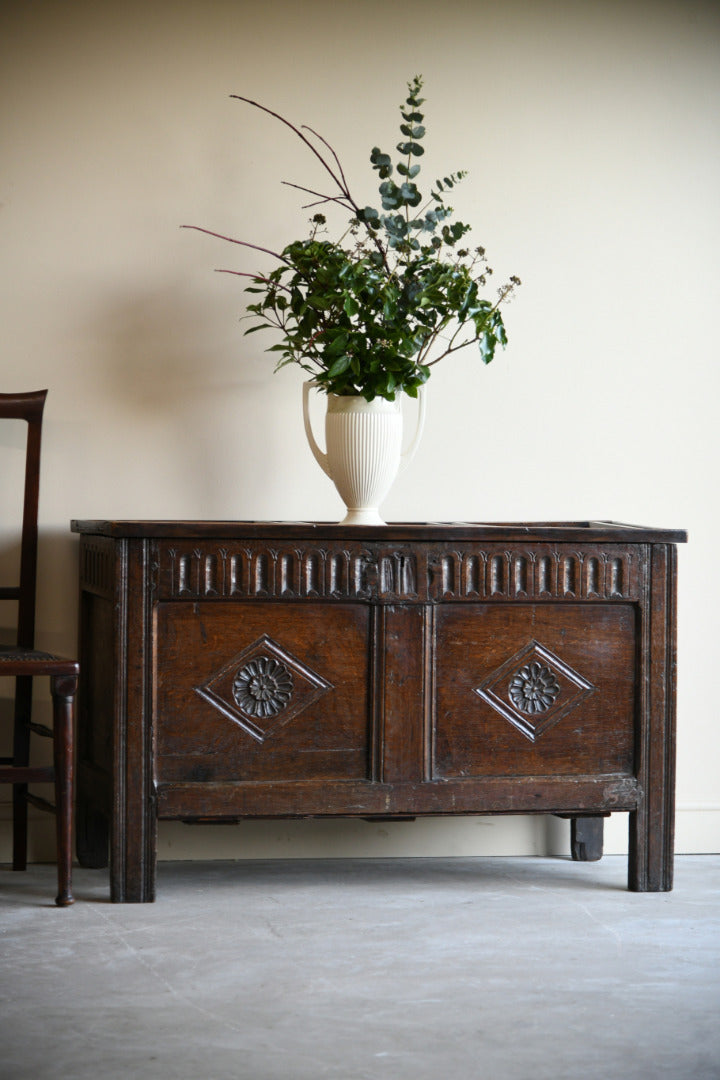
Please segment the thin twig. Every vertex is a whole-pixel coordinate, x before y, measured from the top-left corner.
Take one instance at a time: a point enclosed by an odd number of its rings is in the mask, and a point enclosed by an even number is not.
[[[346,207],[346,209],[357,210],[355,204],[347,197],[343,195],[339,196],[324,195],[319,192],[299,184],[287,181],[281,181],[282,184],[318,197],[318,202],[303,205],[303,210],[321,203],[335,202]]]
[[[346,179],[342,165],[337,153],[329,142],[309,125],[303,125],[304,129],[309,131],[326,146],[331,153],[338,167],[343,183],[346,194],[350,198],[349,186]]]
[[[301,130],[285,118],[267,107],[253,100],[241,95],[231,94],[230,97],[244,102],[272,116],[291,129],[307,146],[320,162],[342,191],[343,187],[341,180],[335,173],[326,160],[309,139],[303,134]]]
[[[283,255],[261,246],[227,236],[202,227],[191,225],[184,225],[179,227],[195,230],[220,239],[266,253],[281,261],[286,263],[287,265],[291,265],[289,261]]]
[[[258,274],[221,268],[216,268],[214,272],[223,273],[238,276],[248,277],[257,282],[262,282],[290,294],[293,292],[290,288],[279,281],[276,282],[269,278]]]

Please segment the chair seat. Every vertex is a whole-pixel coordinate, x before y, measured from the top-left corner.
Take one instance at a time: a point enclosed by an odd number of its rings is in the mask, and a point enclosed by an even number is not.
[[[38,675],[58,676],[69,675],[77,675],[79,671],[79,662],[40,650],[14,646],[0,645],[0,673],[9,676]]]

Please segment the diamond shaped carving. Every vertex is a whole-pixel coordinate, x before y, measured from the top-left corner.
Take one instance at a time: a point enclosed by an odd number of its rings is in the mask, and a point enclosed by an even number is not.
[[[225,716],[236,723],[261,744],[332,688],[331,684],[268,636],[263,634],[254,643],[230,660],[204,683],[195,688],[196,692]]]
[[[532,742],[556,724],[596,689],[590,682],[536,640],[532,641],[493,672],[473,691]]]

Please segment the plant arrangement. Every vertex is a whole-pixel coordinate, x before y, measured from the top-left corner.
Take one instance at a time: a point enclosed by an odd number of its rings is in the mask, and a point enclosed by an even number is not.
[[[421,76],[408,83],[408,96],[400,108],[402,117],[396,162],[375,146],[369,159],[379,178],[380,208],[359,203],[353,196],[337,153],[323,137],[307,126],[298,127],[265,106],[239,95],[230,95],[270,115],[290,128],[317,158],[334,188],[328,193],[290,183],[313,198],[303,209],[338,205],[351,213],[350,219],[337,242],[327,238],[325,214],[317,210],[311,218],[309,235],[276,252],[196,226],[202,232],[271,255],[277,264],[267,273],[226,272],[252,279],[245,291],[258,297],[246,307],[252,324],[246,333],[268,329],[279,332],[280,340],[267,351],[279,353],[276,370],[294,362],[309,373],[322,390],[338,395],[393,400],[400,391],[414,398],[435,364],[459,350],[475,344],[484,363],[492,361],[497,347],[508,342],[501,310],[521,281],[513,275],[492,300],[480,295],[492,273],[483,247],[468,248],[461,243],[471,227],[455,219],[446,198],[467,173],[455,171],[434,182],[425,196],[417,184],[425,134]]]

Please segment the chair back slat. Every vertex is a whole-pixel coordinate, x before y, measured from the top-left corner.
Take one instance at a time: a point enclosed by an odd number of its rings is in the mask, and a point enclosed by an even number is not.
[[[0,591],[0,599],[18,599],[17,645],[29,648],[34,646],[37,569],[38,529],[38,515],[42,421],[47,389],[33,392],[18,394],[0,394],[0,419],[21,419],[28,423],[26,451],[19,586],[3,587]]]

